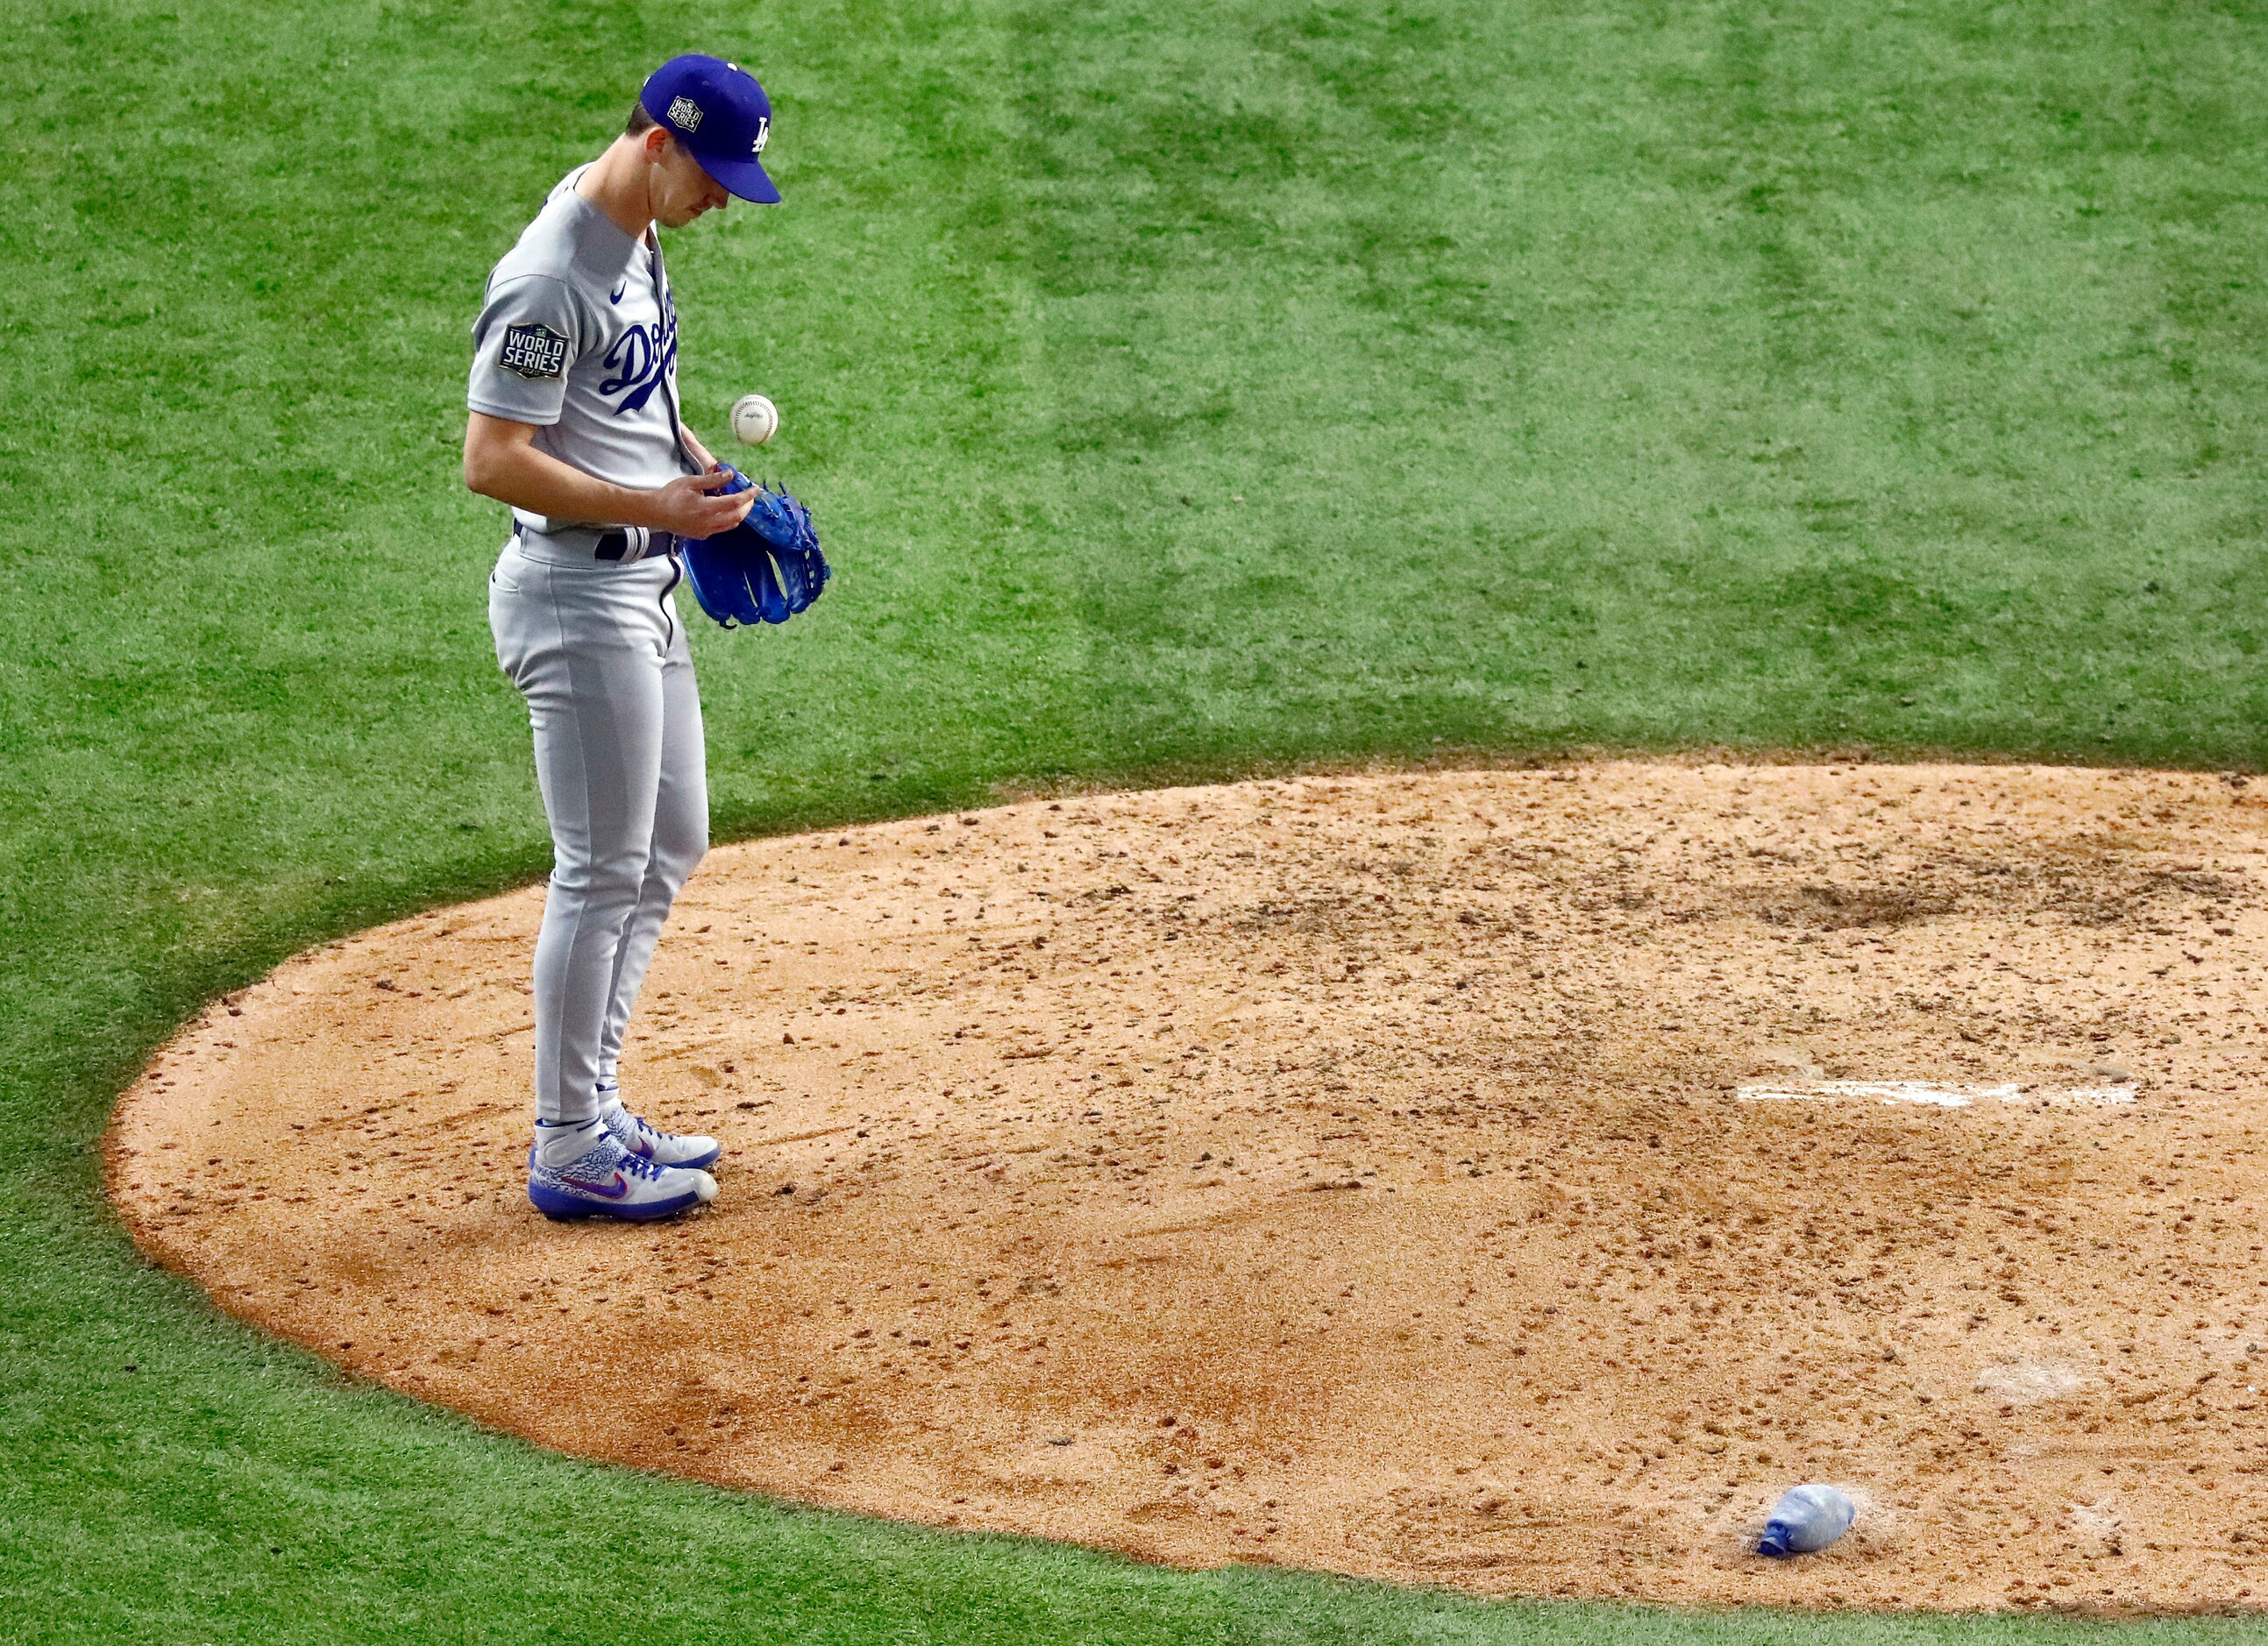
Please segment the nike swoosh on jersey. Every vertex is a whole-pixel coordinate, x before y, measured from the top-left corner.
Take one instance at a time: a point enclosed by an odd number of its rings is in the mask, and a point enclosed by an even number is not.
[[[626,289],[626,282],[615,288],[610,292],[609,300],[610,304],[618,304]]]

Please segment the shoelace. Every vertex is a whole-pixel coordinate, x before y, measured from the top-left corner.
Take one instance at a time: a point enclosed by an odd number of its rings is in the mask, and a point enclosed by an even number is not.
[[[629,1174],[658,1181],[666,1168],[647,1158],[624,1151],[623,1158],[619,1164],[619,1169]]]

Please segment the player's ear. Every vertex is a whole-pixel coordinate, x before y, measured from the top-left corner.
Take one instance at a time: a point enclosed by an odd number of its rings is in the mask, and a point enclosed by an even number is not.
[[[672,136],[666,128],[657,124],[649,128],[644,136],[644,145],[648,159],[658,163],[665,158],[666,151],[674,142]]]

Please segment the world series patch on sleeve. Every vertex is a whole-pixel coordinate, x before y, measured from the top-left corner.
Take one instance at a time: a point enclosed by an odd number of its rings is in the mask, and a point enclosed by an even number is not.
[[[499,364],[504,368],[529,379],[557,378],[563,370],[568,340],[564,335],[542,324],[521,324],[508,326],[501,348]]]

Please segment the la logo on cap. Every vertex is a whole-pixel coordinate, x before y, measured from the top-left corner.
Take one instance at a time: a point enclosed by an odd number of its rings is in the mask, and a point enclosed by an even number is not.
[[[753,155],[761,156],[768,142],[769,131],[769,114],[759,117],[757,123],[751,150]]]
[[[696,130],[703,118],[703,110],[688,97],[679,96],[673,100],[667,111],[669,121],[688,133]]]

